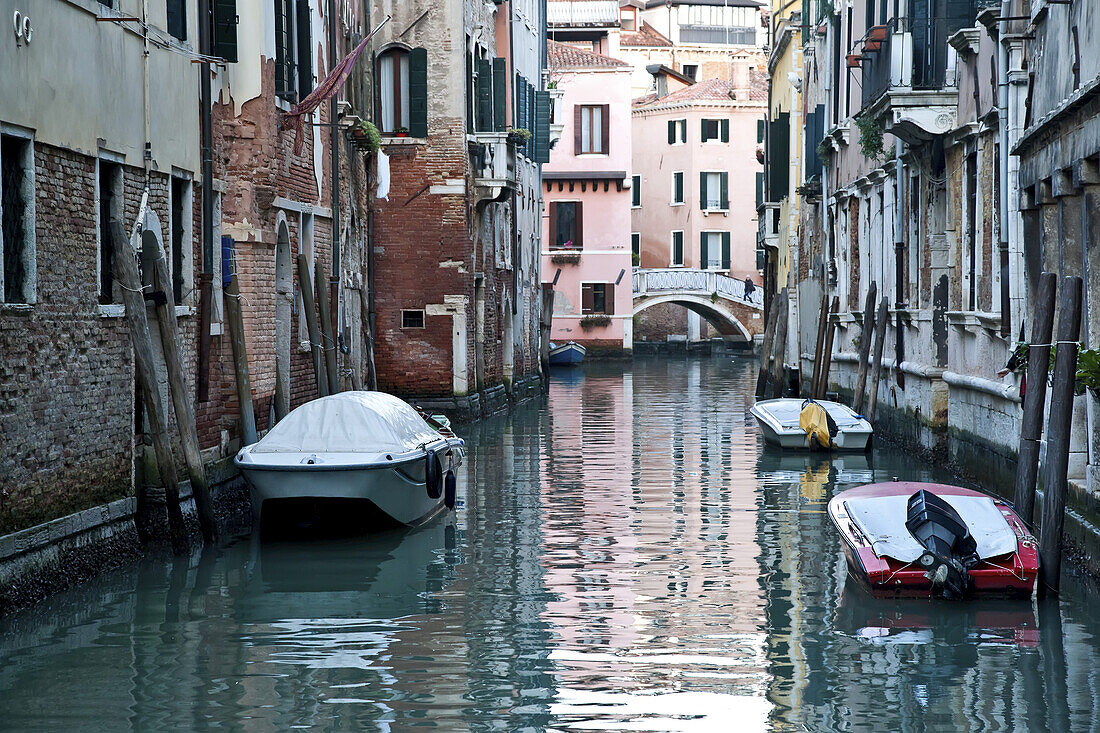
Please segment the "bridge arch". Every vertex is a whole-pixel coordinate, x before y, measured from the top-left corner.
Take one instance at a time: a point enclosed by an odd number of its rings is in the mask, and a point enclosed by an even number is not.
[[[653,306],[665,303],[677,304],[698,314],[712,325],[722,335],[751,343],[753,337],[751,333],[732,310],[724,298],[683,293],[669,293],[649,296],[638,296],[634,298],[633,313],[634,317]]]

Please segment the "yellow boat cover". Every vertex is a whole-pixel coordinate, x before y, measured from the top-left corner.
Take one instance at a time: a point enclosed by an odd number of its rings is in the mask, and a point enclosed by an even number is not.
[[[809,448],[830,449],[835,447],[830,433],[828,416],[826,410],[819,404],[811,400],[806,400],[800,413],[799,424],[800,428],[806,432]]]

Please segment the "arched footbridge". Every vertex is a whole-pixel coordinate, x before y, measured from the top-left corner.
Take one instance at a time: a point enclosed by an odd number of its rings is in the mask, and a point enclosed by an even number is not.
[[[695,269],[635,269],[633,273],[633,314],[637,315],[648,308],[663,303],[676,303],[696,313],[713,325],[718,332],[728,339],[751,341],[753,336],[763,331],[763,292],[759,284],[746,299],[744,282],[718,272]]]

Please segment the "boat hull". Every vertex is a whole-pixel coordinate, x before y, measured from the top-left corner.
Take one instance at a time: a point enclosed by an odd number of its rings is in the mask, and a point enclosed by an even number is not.
[[[893,482],[859,487],[836,496],[828,503],[828,515],[841,536],[843,549],[850,574],[874,594],[910,597],[933,597],[933,587],[924,570],[912,562],[903,562],[875,551],[876,540],[866,537],[849,515],[845,502],[850,499],[891,496],[909,496],[923,488],[941,496],[984,497],[980,492],[947,485],[904,482]],[[968,571],[972,584],[972,593],[977,596],[1014,597],[1029,597],[1033,591],[1038,575],[1038,544],[1024,524],[1007,503],[993,498],[994,504],[1015,536],[1015,550],[1001,556],[985,558]]]
[[[767,400],[755,404],[750,411],[760,428],[765,442],[789,450],[811,450],[806,432],[799,428],[797,422],[781,422],[769,410],[769,404],[788,401],[801,403],[801,400]],[[838,433],[833,439],[835,446],[832,450],[843,451],[865,451],[868,447],[873,430],[869,422],[853,413],[851,424],[840,427]],[[844,406],[837,403],[820,402],[824,406],[828,406],[831,413],[834,406],[848,410]]]
[[[586,349],[582,346],[573,342],[556,347],[550,350],[548,359],[550,365],[573,365],[582,363],[586,353]]]

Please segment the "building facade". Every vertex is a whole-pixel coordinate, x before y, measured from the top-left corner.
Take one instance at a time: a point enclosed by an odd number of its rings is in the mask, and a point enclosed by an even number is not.
[[[546,215],[543,225],[543,279],[554,291],[551,337],[554,342],[577,341],[592,351],[618,353],[632,349],[631,239],[630,234],[632,128],[630,114],[630,67],[621,61],[576,47],[550,41],[548,47],[550,79],[563,94],[556,104],[560,106],[563,129],[543,174]]]

